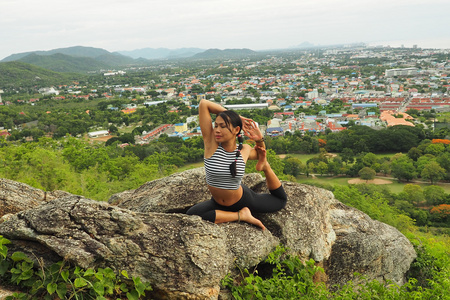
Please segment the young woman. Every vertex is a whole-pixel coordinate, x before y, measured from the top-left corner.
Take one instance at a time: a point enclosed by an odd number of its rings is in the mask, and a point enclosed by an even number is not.
[[[198,215],[206,220],[217,223],[237,221],[243,221],[258,226],[264,230],[265,227],[262,222],[254,217],[251,213],[262,213],[275,212],[281,209],[286,205],[287,197],[282,184],[267,162],[265,146],[263,137],[257,125],[253,120],[241,117],[236,113],[208,100],[201,100],[199,107],[199,120],[204,142],[204,159],[207,185],[212,196],[210,200],[195,205],[186,212],[190,215]],[[247,159],[258,160],[256,170],[264,172],[270,194],[258,194],[241,184],[241,180],[244,175]],[[257,142],[253,149],[249,144],[243,144],[242,130],[247,137]],[[210,113],[217,115],[213,127]],[[239,145],[235,144],[238,137]]]

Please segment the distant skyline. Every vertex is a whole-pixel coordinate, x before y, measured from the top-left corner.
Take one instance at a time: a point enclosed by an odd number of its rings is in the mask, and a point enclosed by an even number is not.
[[[244,48],[259,50],[290,48],[308,41],[316,46],[357,43],[398,47],[402,45],[409,47],[416,45],[422,48],[450,48],[449,17],[450,1],[446,0],[358,0],[280,0],[276,1],[262,0],[169,0],[162,1],[148,0],[81,0],[75,1],[59,0],[0,0],[0,60],[12,54],[26,52],[78,46],[102,48],[109,51],[128,51],[145,48],[166,48],[173,49],[193,47],[206,49],[215,48],[223,49]]]

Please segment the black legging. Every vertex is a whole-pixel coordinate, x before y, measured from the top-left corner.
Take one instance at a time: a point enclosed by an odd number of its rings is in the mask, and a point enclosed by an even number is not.
[[[231,206],[224,206],[217,203],[213,198],[195,205],[187,211],[187,215],[198,215],[202,217],[202,219],[215,222],[216,216],[216,210],[229,211],[236,212],[247,206],[252,213],[269,213],[278,211],[285,207],[287,200],[287,196],[282,185],[274,190],[269,190],[270,194],[258,194],[244,185],[241,185],[243,189],[243,194],[240,200]]]

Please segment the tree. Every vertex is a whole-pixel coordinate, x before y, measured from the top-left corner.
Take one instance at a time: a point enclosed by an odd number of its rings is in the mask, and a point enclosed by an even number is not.
[[[391,171],[391,163],[388,161],[384,161],[380,166],[380,170],[386,177]]]
[[[303,165],[300,159],[289,156],[288,156],[283,160],[284,164],[284,174],[291,175],[295,177],[299,175],[300,175],[303,169]]]
[[[415,161],[417,161],[417,160],[421,155],[422,157],[422,151],[420,150],[416,147],[412,147],[408,152],[408,157],[409,157]]]
[[[425,187],[423,191],[427,205],[435,205],[444,204],[446,201],[446,193],[445,191],[442,187],[434,185],[430,185],[430,186]]]
[[[361,178],[361,179],[366,180],[366,184],[368,180],[371,180],[375,178],[376,172],[372,168],[368,167],[363,167],[358,173]]]
[[[444,144],[438,143],[434,144],[429,144],[426,148],[424,152],[427,154],[431,154],[435,156],[437,156],[441,153],[444,152],[445,148]]]
[[[373,153],[370,152],[370,153],[365,154],[362,159],[364,165],[368,167],[372,167],[377,161],[378,160],[377,156]]]
[[[439,222],[448,223],[448,222],[450,219],[450,205],[448,204],[441,204],[441,205],[433,207],[430,212],[435,220]]]
[[[332,161],[328,163],[328,171],[330,174],[337,175],[341,174],[343,165],[342,162],[342,160],[338,157],[334,157]]]
[[[306,165],[305,169],[305,173],[308,178],[310,174],[310,173],[314,172],[315,168],[315,164],[312,162],[308,162]]]
[[[317,170],[321,175],[322,176],[328,171],[328,167],[327,163],[326,163],[322,161],[320,161],[317,165]]]
[[[444,177],[446,173],[445,169],[440,166],[436,161],[430,161],[424,168],[421,173],[421,176],[423,179],[430,180],[431,184],[440,180]]]
[[[342,153],[340,155],[342,159],[342,161],[346,163],[346,164],[351,163],[353,163],[354,159],[354,154],[352,149],[348,148],[344,148],[342,151]]]
[[[399,154],[401,155],[397,155],[392,158],[393,159],[391,163],[391,169],[392,175],[400,181],[404,180],[409,181],[417,177],[416,169],[415,168],[412,160],[407,156],[403,154]]]
[[[406,184],[404,187],[403,191],[405,200],[417,205],[418,204],[424,201],[424,195],[422,189],[419,185],[413,184]]]

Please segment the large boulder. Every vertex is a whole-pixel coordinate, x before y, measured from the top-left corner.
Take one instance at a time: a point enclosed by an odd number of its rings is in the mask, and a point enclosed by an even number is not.
[[[16,213],[20,211],[35,207],[39,205],[43,202],[51,200],[69,194],[69,193],[62,191],[45,192],[41,190],[25,184],[2,178],[0,178],[0,217],[12,213]]]
[[[157,299],[218,299],[220,292],[220,280],[228,273],[235,274],[237,265],[240,269],[255,267],[280,243],[286,246],[291,254],[299,255],[304,260],[312,258],[325,269],[326,275],[324,279],[328,285],[341,284],[352,278],[353,273],[358,272],[370,279],[389,280],[403,285],[405,274],[416,255],[410,242],[395,228],[371,219],[367,215],[336,200],[331,192],[311,186],[288,182],[283,182],[288,198],[288,205],[282,210],[275,213],[257,215],[267,227],[266,231],[245,223],[229,223],[217,225],[203,220],[197,216],[190,216],[183,214],[190,206],[210,198],[205,182],[204,168],[198,168],[146,183],[137,189],[113,195],[107,203],[99,202],[74,195],[62,195],[52,200],[37,200],[21,211],[3,218],[0,228],[0,234],[13,241],[12,249],[43,257],[46,263],[53,263],[64,258],[81,267],[111,267],[118,271],[124,270],[151,283],[154,289],[153,297]],[[244,176],[244,183],[256,192],[267,192],[265,180],[257,173]],[[29,202],[30,194],[24,194],[23,203]],[[10,190],[9,194],[19,195]]]

